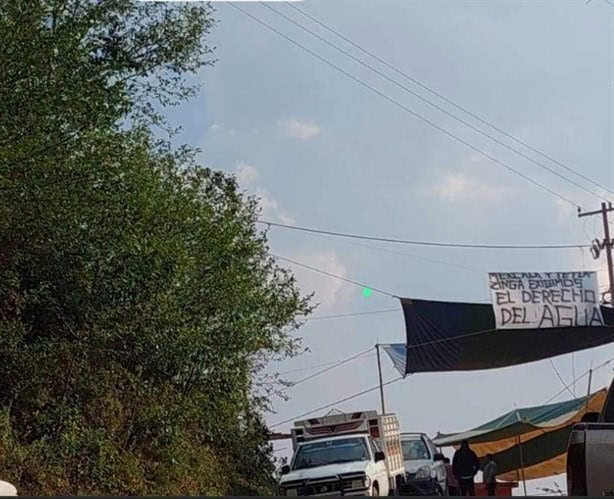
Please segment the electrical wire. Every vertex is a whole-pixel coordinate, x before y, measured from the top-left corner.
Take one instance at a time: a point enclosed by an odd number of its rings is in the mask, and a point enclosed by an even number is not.
[[[555,175],[601,200],[605,199],[604,196],[589,189],[563,175],[539,161],[514,148],[463,119],[455,115],[416,92],[367,63],[319,35],[313,31],[264,2],[260,2],[261,5],[273,12],[280,17],[286,20],[361,65],[367,68],[386,80],[390,82],[449,117],[493,141],[552,174]],[[600,186],[599,187],[609,193],[609,191]]]
[[[488,271],[446,261],[403,252],[357,242],[349,240],[344,240],[344,242],[353,246],[365,248],[373,250],[406,257],[419,260],[442,265],[452,268],[460,269],[471,272],[483,274],[487,274]],[[310,235],[324,239],[327,236],[323,235],[310,233]]]
[[[312,379],[322,374],[330,371],[348,363],[361,357],[374,350],[373,348],[369,348],[369,349],[347,358],[337,362],[331,366],[321,370],[313,374],[301,379],[294,382],[291,382],[290,387],[294,387],[302,383]]]
[[[395,298],[399,299],[401,298],[385,291],[379,290],[346,278],[310,266],[287,258],[272,254],[271,254],[274,258],[291,263],[328,276],[334,278],[356,285],[363,287],[367,287],[376,292]],[[407,345],[406,349],[413,349],[431,345],[445,343],[471,337],[478,336],[496,331],[493,327],[489,329],[482,330],[448,338],[442,338],[417,344]]]
[[[566,384],[560,373],[556,367],[552,358],[549,358],[550,365],[551,365],[556,375],[561,382],[563,386],[571,395],[574,399],[577,395],[571,390],[570,386],[574,384],[575,383],[573,380],[569,387]]]
[[[463,270],[475,273],[485,274],[489,273],[484,270],[441,260],[407,253],[380,247],[368,245],[362,243],[350,242],[350,244],[373,250],[406,257],[419,260],[446,266],[449,267]]]
[[[312,410],[292,417],[286,420],[270,425],[269,428],[271,429],[296,420],[303,417],[308,416],[315,413],[326,409],[336,405],[359,397],[379,389],[380,385],[367,389],[344,398],[340,399],[328,404],[324,405]],[[402,376],[386,382],[381,385],[383,388],[384,387],[397,382],[404,379]]]
[[[453,243],[416,240],[409,240],[394,238],[369,236],[331,231],[284,224],[263,220],[259,220],[258,223],[275,227],[292,230],[338,237],[401,244],[422,246],[471,249],[515,250],[545,250],[564,249],[589,248],[591,245],[581,244],[547,245],[506,245]]]
[[[304,417],[339,404],[359,397],[374,391],[380,389],[380,384],[371,388],[362,391],[312,410],[274,424],[269,426],[271,429],[296,420],[299,418]],[[545,405],[550,403],[564,392],[568,390],[571,384],[568,385],[564,383],[565,387],[541,405]],[[395,383],[405,378],[402,376],[382,384],[382,387]],[[593,369],[593,373],[611,363],[614,359],[611,359]],[[578,378],[573,381],[576,382],[588,375],[589,371],[587,371]],[[480,333],[484,333],[489,331],[477,332]],[[407,377],[411,376],[413,374],[409,374]]]
[[[398,298],[398,296],[391,293],[347,278],[334,274],[328,272],[291,259],[280,256],[270,253],[271,256],[275,258],[307,269],[345,282],[359,286],[363,288],[367,288],[375,292],[394,298]]]
[[[398,312],[402,311],[401,309],[395,308],[393,309],[386,309],[369,311],[352,313],[334,315],[324,316],[318,316],[311,318],[307,318],[306,322],[321,320],[327,320],[341,318],[371,315]]]
[[[546,405],[548,404],[557,398],[563,393],[568,390],[571,385],[575,382],[576,383],[585,377],[589,374],[590,370],[587,370],[581,375],[577,378],[573,380],[571,384],[565,384],[565,387],[558,392],[547,400],[541,405]],[[598,370],[610,364],[614,361],[614,358],[601,364],[593,369],[593,373]]]
[[[475,336],[479,336],[497,331],[494,327],[490,329],[482,330],[469,333],[449,338],[443,338],[426,342],[415,344],[408,345],[405,347],[409,350],[410,349],[414,349],[432,345],[437,344],[445,343]]]
[[[407,79],[433,95],[436,96],[452,106],[491,128],[542,157],[554,163],[597,187],[614,194],[613,191],[601,185],[574,169],[541,151],[474,113],[415,78],[394,66],[385,60],[345,36],[310,14],[290,2],[286,2],[290,7],[304,16],[348,43],[355,48],[372,58],[376,60],[391,70]]]
[[[331,361],[333,362],[329,362],[307,367],[295,369],[279,373],[276,373],[280,376],[283,376],[289,374],[298,372],[302,372],[319,368],[332,365],[336,363],[338,361]]]
[[[368,286],[346,278],[333,274],[327,272],[287,258],[271,254],[273,257],[308,269],[349,283],[363,287],[368,287],[374,291],[394,298],[401,299],[397,296],[392,294],[375,288],[371,288]],[[445,343],[471,337],[478,336],[496,331],[496,329],[491,328],[490,329],[482,330],[448,338],[442,338],[421,343],[409,345],[407,345],[406,349],[413,349],[431,345]]]
[[[397,100],[393,98],[348,72],[332,62],[265,22],[234,3],[227,3],[233,8],[239,11],[256,22],[282,37],[296,46],[365,88],[375,93],[400,109],[438,130],[451,138],[508,170],[529,182],[563,201],[575,207],[580,207],[580,205],[528,176],[504,162],[500,160],[448,130],[414,111]]]
[[[565,382],[560,373],[553,362],[552,358],[549,358],[550,364],[552,367],[558,378],[561,382],[564,388],[563,391],[568,391],[571,395],[574,400],[576,398],[576,394],[571,390],[571,386],[576,384],[575,378],[568,386]],[[600,412],[600,411],[591,406],[587,402],[587,407],[594,412]],[[590,397],[590,393],[587,395]]]

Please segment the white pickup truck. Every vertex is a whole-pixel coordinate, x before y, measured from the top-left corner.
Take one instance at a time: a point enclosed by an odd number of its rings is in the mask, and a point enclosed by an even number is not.
[[[280,486],[283,496],[335,495],[358,495],[367,496],[394,495],[404,480],[405,471],[400,438],[400,426],[394,414],[378,415],[376,411],[368,411],[349,414],[337,414],[296,422],[292,431],[292,438],[294,453],[290,465],[283,466]]]
[[[568,496],[614,496],[614,381],[611,385],[601,414],[591,413],[586,414],[582,422],[574,426],[570,435],[567,453],[567,472]]]

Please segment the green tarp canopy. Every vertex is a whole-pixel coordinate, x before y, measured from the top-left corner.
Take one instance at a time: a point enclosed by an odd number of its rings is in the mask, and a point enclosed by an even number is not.
[[[498,468],[499,478],[504,480],[535,479],[565,473],[565,459],[568,437],[573,425],[580,421],[585,412],[600,412],[605,402],[607,390],[603,389],[591,395],[562,402],[533,407],[517,409],[470,430],[451,434],[438,434],[433,443],[439,447],[451,446],[458,447],[463,440],[467,440],[481,459],[488,453],[493,454]]]

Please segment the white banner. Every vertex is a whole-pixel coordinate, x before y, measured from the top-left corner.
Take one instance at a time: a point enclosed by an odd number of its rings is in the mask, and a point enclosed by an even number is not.
[[[489,284],[497,329],[526,329],[604,326],[599,302],[599,290],[596,272],[546,272],[544,273],[489,273]]]

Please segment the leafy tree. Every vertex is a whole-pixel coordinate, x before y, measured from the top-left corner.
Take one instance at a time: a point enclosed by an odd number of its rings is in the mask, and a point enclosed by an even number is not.
[[[265,235],[256,229],[257,202],[242,193],[233,177],[199,166],[189,148],[174,150],[152,130],[164,121],[157,110],[189,97],[197,90],[186,75],[212,63],[205,39],[213,24],[211,7],[116,0],[20,0],[0,3],[0,189],[0,477],[15,484],[21,494],[211,494],[270,493],[275,490],[274,467],[263,420],[266,398],[257,391],[258,373],[268,360],[296,354],[300,346],[289,334],[310,311],[309,298],[301,296],[291,273],[277,267],[269,255]]]

